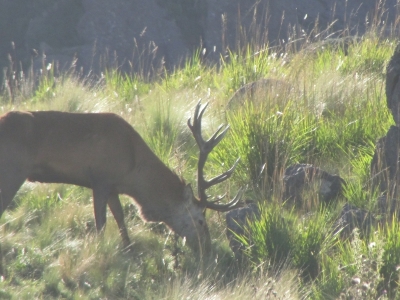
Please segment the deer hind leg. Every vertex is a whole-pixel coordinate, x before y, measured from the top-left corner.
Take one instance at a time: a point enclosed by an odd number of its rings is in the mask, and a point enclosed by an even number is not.
[[[117,191],[113,191],[110,195],[108,202],[108,205],[117,223],[123,242],[124,247],[126,248],[130,247],[131,244],[125,223],[123,211]]]
[[[19,172],[15,171],[15,168],[7,168],[0,164],[0,217],[12,201],[17,192],[24,182],[26,178]],[[5,274],[2,263],[3,259],[3,250],[0,243],[0,274],[4,275]]]
[[[111,191],[111,188],[107,187],[106,185],[98,184],[93,186],[92,185],[93,193],[94,212],[95,218],[96,228],[99,233],[104,229],[106,222],[106,211],[108,199],[110,195]]]
[[[9,205],[12,201],[17,192],[25,181],[26,177],[19,171],[17,167],[8,167],[0,165],[0,217]]]

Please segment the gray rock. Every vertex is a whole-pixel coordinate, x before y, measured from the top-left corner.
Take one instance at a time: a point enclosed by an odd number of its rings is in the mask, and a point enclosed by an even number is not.
[[[169,68],[178,67],[191,53],[181,34],[180,30],[165,8],[158,5],[157,0],[137,1],[117,0],[113,1],[105,0],[59,0],[30,20],[26,30],[25,39],[25,45],[29,53],[31,49],[36,49],[41,55],[35,59],[34,66],[40,66],[45,55],[47,64],[58,58],[62,60],[60,65],[70,67],[70,63],[76,60],[76,66],[78,70],[82,69],[84,74],[93,73],[98,74],[108,68],[113,67],[125,72],[132,72],[139,73],[144,76],[150,76]],[[47,49],[41,49],[43,43],[48,45]],[[46,52],[51,48],[51,53]]]
[[[142,72],[145,77],[150,73],[159,71],[165,67],[178,66],[188,56],[190,52],[180,34],[180,30],[166,10],[158,5],[156,0],[136,1],[117,0],[113,1],[103,0],[82,0],[84,13],[77,26],[78,37],[93,51],[83,51],[79,54],[83,67],[94,69],[98,64],[100,68],[113,66],[128,71]]]
[[[303,206],[305,199],[303,199],[303,195],[304,191],[310,190],[314,187],[316,187],[320,199],[324,202],[329,202],[331,201],[341,194],[342,186],[346,183],[339,175],[332,175],[325,171],[319,168],[309,164],[296,164],[286,168],[283,179],[284,183],[284,194],[283,199],[298,206]]]
[[[390,197],[395,198],[399,196],[399,191],[398,187],[400,182],[399,165],[400,135],[400,128],[396,126],[391,126],[385,137],[379,139],[376,145],[374,155],[371,164],[371,168],[372,184],[373,188],[378,188],[381,192],[389,195]]]
[[[400,76],[400,44],[398,44],[387,66],[386,73],[386,87],[387,107],[391,110],[396,126],[391,126],[385,136],[379,139],[376,145],[374,155],[371,164],[372,189],[378,189],[382,194],[378,201],[378,207],[381,213],[389,213],[391,216],[397,209],[397,199],[400,194],[400,174],[399,170],[400,132],[400,84],[399,80]]]
[[[379,15],[377,26],[386,26],[389,32],[391,26],[395,23],[397,2],[393,0],[382,2],[377,5],[377,0],[357,0],[353,1],[341,0],[332,1],[328,0],[318,0],[301,1],[287,0],[277,1],[263,0],[259,1],[247,0],[207,0],[208,9],[205,36],[205,42],[210,56],[214,61],[219,59],[221,53],[226,55],[226,49],[234,50],[244,46],[246,42],[256,42],[257,45],[279,46],[294,45],[293,40],[297,41],[296,45],[326,38],[342,37],[345,29],[347,35],[362,35],[373,22],[375,17]]]
[[[399,218],[400,217],[398,213],[399,211],[399,201],[396,199],[392,198],[386,194],[384,194],[379,197],[377,202],[378,206],[378,210],[379,212],[382,216],[382,220],[386,220],[390,222],[394,213],[397,213],[397,218]]]
[[[179,67],[184,60],[200,47],[205,49],[205,59],[213,64],[226,55],[228,50],[235,51],[244,47],[247,43],[252,42],[261,47],[283,46],[308,43],[313,41],[350,35],[363,35],[368,25],[379,19],[377,29],[388,28],[396,22],[397,0],[380,1],[378,6],[376,0],[335,0],[306,0],[301,2],[292,0],[273,1],[267,0],[195,0],[191,1],[177,0],[96,0],[56,0],[41,3],[6,1],[0,2],[0,30],[3,39],[0,44],[0,67],[6,66],[8,62],[7,56],[10,52],[15,62],[23,61],[26,65],[31,62],[32,49],[38,50],[41,43],[45,42],[53,49],[52,58],[56,59],[59,55],[64,62],[71,62],[76,56],[78,68],[82,67],[85,73],[102,71],[108,67],[116,67],[124,71],[140,72],[145,76],[156,73],[161,70]],[[65,57],[67,51],[74,50],[70,57]],[[10,46],[13,40],[16,44],[16,48]],[[323,30],[331,25],[328,30]]]
[[[349,237],[355,228],[360,229],[361,233],[365,235],[368,235],[375,220],[371,213],[365,210],[356,207],[348,203],[346,203],[343,207],[341,211],[340,215],[338,219],[334,225],[335,232],[340,232],[341,237],[344,238]]]
[[[226,215],[226,220],[227,230],[226,232],[230,247],[235,255],[236,258],[240,259],[242,255],[242,252],[244,248],[242,244],[236,237],[238,235],[245,235],[245,228],[249,220],[253,220],[261,215],[257,204],[253,203],[249,203],[244,207],[239,208],[229,211]]]
[[[386,71],[386,91],[387,103],[388,107],[391,111],[395,122],[397,126],[400,126],[400,84],[399,80],[400,76],[400,44],[398,44],[395,49],[394,53],[388,63]]]

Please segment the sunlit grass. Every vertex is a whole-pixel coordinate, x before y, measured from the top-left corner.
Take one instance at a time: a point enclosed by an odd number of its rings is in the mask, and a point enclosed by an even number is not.
[[[201,266],[189,249],[162,224],[145,224],[132,206],[132,200],[124,197],[122,202],[133,251],[127,253],[123,248],[116,223],[109,211],[106,231],[97,237],[95,231],[91,190],[64,185],[25,184],[16,197],[14,203],[3,215],[0,221],[1,266],[0,299],[100,299],[335,299],[339,297],[365,297],[357,299],[376,299],[385,291],[394,298],[398,287],[399,244],[397,220],[375,226],[367,236],[355,232],[348,240],[342,240],[333,225],[345,200],[379,216],[376,201],[379,193],[371,187],[369,166],[377,139],[384,135],[393,121],[386,106],[384,90],[385,65],[395,47],[395,42],[368,35],[362,39],[353,41],[348,47],[310,45],[297,53],[273,52],[248,47],[239,53],[232,53],[222,58],[220,66],[205,66],[199,52],[181,68],[150,81],[139,76],[123,75],[115,70],[108,70],[97,82],[70,73],[56,76],[52,66],[48,66],[34,86],[29,81],[19,86],[25,90],[10,97],[5,90],[0,96],[0,110],[58,110],[74,112],[115,112],[130,122],[160,159],[195,188],[196,182],[197,147],[186,125],[198,101],[211,102],[203,118],[203,137],[208,138],[222,122],[231,125],[227,135],[211,154],[206,166],[206,174],[208,178],[225,171],[240,157],[240,162],[230,181],[209,190],[211,197],[227,193],[227,198],[233,196],[240,187],[247,185],[246,198],[258,202],[262,211],[260,219],[252,222],[241,239],[246,248],[245,252],[246,262],[238,263],[229,248],[225,235],[226,226],[222,215],[215,212],[206,213],[212,237],[213,254],[206,266]],[[347,183],[342,198],[328,206],[322,204],[314,190],[306,194],[304,208],[295,208],[281,201],[284,169],[294,163],[310,163],[343,177]],[[227,103],[236,90],[245,84],[262,78],[274,78],[288,84],[291,89],[266,95],[260,90],[254,99],[245,99],[245,104],[234,109],[227,109]],[[360,279],[360,286],[351,282],[355,277]]]

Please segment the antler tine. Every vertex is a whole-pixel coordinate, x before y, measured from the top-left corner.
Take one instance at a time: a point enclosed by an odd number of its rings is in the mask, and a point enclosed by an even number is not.
[[[207,108],[209,103],[206,103],[200,112],[201,104],[201,99],[196,106],[194,114],[194,118],[193,125],[191,123],[191,116],[188,120],[188,124],[190,128],[195,127],[196,127],[196,123],[198,127],[201,127],[201,119],[204,113],[206,108]]]
[[[217,130],[206,142],[210,149],[208,150],[210,151],[223,139],[230,127],[228,124],[220,134],[220,130],[225,126],[221,124],[218,128]]]
[[[205,182],[206,184],[206,188],[208,188],[212,186],[222,182],[230,178],[234,171],[240,160],[240,158],[238,158],[235,162],[233,166],[228,170],[221,174]]]
[[[206,207],[220,212],[226,212],[231,210],[237,208],[243,207],[243,203],[241,201],[243,195],[245,191],[245,188],[240,188],[238,192],[234,198],[229,203],[225,204],[217,204],[214,202],[212,202],[208,201]]]
[[[187,123],[194,136],[197,143],[200,148],[200,150],[205,150],[204,148],[206,144],[206,143],[202,137],[201,132],[201,120],[206,108],[207,108],[208,104],[207,102],[201,110],[200,111],[201,105],[201,101],[199,101],[195,109],[193,123],[193,125],[191,121],[191,117],[189,118]]]
[[[225,136],[230,126],[226,126],[220,125],[214,134],[206,141],[203,138],[201,132],[201,125],[202,117],[208,105],[208,103],[201,107],[201,101],[199,101],[195,109],[193,123],[191,118],[188,119],[188,126],[192,132],[200,151],[198,163],[198,192],[200,201],[205,207],[222,212],[228,211],[241,206],[240,201],[243,193],[243,189],[240,189],[238,193],[233,200],[226,204],[216,204],[215,201],[207,201],[208,197],[205,190],[212,186],[222,182],[230,178],[239,162],[239,158],[229,170],[207,181],[204,177],[203,171],[208,155],[213,149]]]
[[[201,109],[201,101],[199,101],[195,109],[194,115],[193,124],[191,118],[189,118],[187,123],[189,127],[193,134],[202,154],[207,156],[212,150],[224,137],[229,129],[229,124],[223,130],[221,129],[225,126],[221,124],[213,135],[206,141],[203,138],[201,132],[201,125],[202,117],[209,103],[206,103]]]

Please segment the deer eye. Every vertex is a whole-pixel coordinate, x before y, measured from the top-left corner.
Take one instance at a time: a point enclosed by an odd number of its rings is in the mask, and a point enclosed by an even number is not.
[[[204,223],[203,220],[199,220],[198,223],[201,225],[199,226],[203,226]]]

